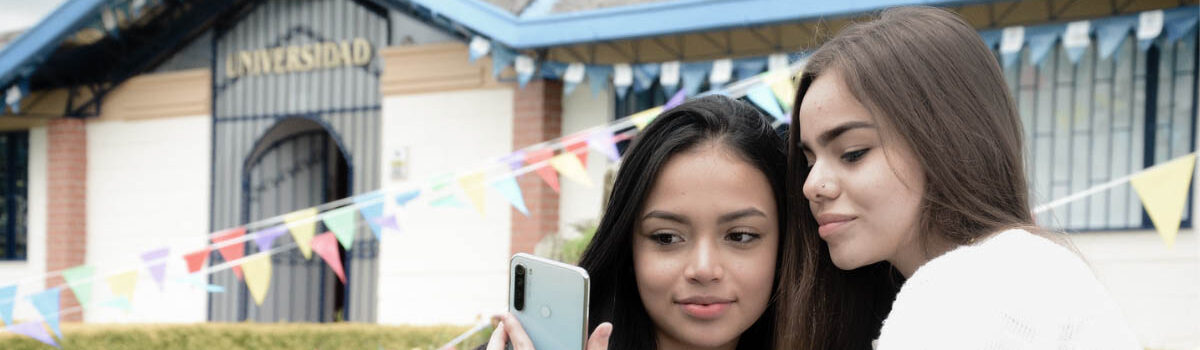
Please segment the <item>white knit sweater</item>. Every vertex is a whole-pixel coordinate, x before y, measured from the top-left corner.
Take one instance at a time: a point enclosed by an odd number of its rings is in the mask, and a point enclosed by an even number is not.
[[[1044,238],[1023,230],[1008,230],[974,245],[960,247],[930,261],[918,269],[903,285],[884,324],[876,344],[879,350],[913,349],[1142,349],[1117,306],[1083,260],[1073,252]]]

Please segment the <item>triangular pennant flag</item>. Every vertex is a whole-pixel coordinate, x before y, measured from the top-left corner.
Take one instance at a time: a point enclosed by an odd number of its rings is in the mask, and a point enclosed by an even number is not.
[[[628,91],[629,87],[633,85],[634,78],[633,77],[633,68],[627,63],[619,63],[613,65],[613,83],[614,89],[619,99],[623,99]]]
[[[659,76],[660,68],[660,64],[656,63],[646,63],[633,66],[634,86],[635,91],[641,92],[650,89]]]
[[[687,90],[681,90],[677,92],[664,104],[663,109],[665,110],[669,110],[677,106],[682,104],[686,100],[686,96]]]
[[[613,68],[611,66],[589,65],[586,68],[586,74],[587,74],[593,98],[597,96],[599,92],[606,90],[609,79],[613,72]]]
[[[728,58],[714,60],[712,63],[712,68],[708,80],[713,89],[717,89],[724,84],[732,80],[733,68],[733,61]]]
[[[509,170],[518,170],[524,166],[525,151],[521,150],[518,150],[501,158],[501,162],[508,165]]]
[[[91,287],[92,283],[90,280],[94,273],[94,268],[87,265],[82,265],[71,268],[62,271],[63,278],[74,294],[80,305],[86,309],[90,308]]]
[[[316,230],[316,221],[315,217],[319,211],[315,208],[308,208],[283,215],[284,219],[289,231],[306,259],[311,259],[311,249],[308,244],[314,235]]]
[[[530,215],[524,201],[522,192],[514,177],[508,175],[507,177],[491,184],[492,189],[496,191],[506,198],[512,206],[526,216]]]
[[[1132,177],[1131,184],[1141,200],[1156,229],[1169,248],[1173,247],[1181,222],[1184,209],[1188,196],[1196,158],[1195,154],[1189,154],[1143,172]]]
[[[782,110],[779,105],[778,100],[770,88],[764,84],[756,84],[746,91],[746,98],[753,103],[765,111],[769,115],[773,117],[777,120],[782,120],[786,118]]]
[[[328,264],[342,283],[345,284],[346,280],[335,237],[332,233],[327,232],[313,238],[312,242],[312,246],[317,255]]]
[[[1001,31],[997,30],[988,30],[984,31],[980,31],[979,34],[981,38],[984,42],[987,47],[992,50],[996,49],[996,46],[1000,40]]]
[[[245,274],[245,282],[256,304],[261,306],[263,303],[270,286],[272,271],[272,264],[270,255],[261,253],[247,258],[242,264]]]
[[[59,324],[60,292],[60,287],[54,287],[28,297],[39,313],[59,338],[63,338]]]
[[[693,96],[699,93],[699,89],[706,80],[712,67],[712,62],[707,61],[701,62],[691,62],[682,64],[681,69],[681,75],[683,90],[686,91],[688,96]]]
[[[420,195],[420,190],[412,190],[410,191],[404,192],[400,194],[395,197],[395,201],[398,206],[405,206],[409,202],[416,198]]]
[[[1097,49],[1099,50],[1100,59],[1107,59],[1113,54],[1128,35],[1137,22],[1136,18],[1130,17],[1113,17],[1096,22]]]
[[[767,59],[764,57],[751,57],[749,58],[743,58],[734,61],[736,75],[738,79],[745,79],[756,75],[762,72],[767,67]]]
[[[381,228],[386,229],[390,229],[397,232],[401,231],[398,221],[397,215],[395,213],[376,219],[376,224],[380,225]]]
[[[525,55],[518,55],[514,61],[514,69],[517,74],[519,86],[523,88],[532,78],[537,69],[535,60]]]
[[[598,151],[606,155],[610,161],[619,161],[620,156],[616,146],[613,140],[614,136],[611,130],[607,128],[602,128],[602,129],[592,133],[588,138],[587,143],[589,147]]]
[[[475,62],[479,58],[489,53],[491,48],[491,42],[485,38],[478,36],[474,36],[469,45],[469,62]]]
[[[458,178],[459,185],[480,215],[485,215],[486,198],[485,195],[485,185],[486,175],[482,172],[476,172]]]
[[[236,261],[244,256],[245,248],[243,244],[240,240],[244,235],[246,230],[245,227],[239,227],[222,232],[213,238],[213,244],[219,246],[218,251],[222,257],[227,262]],[[243,279],[243,272],[240,266],[234,265],[232,269],[238,279]],[[230,241],[239,241],[236,243],[224,243]]]
[[[1067,50],[1068,56],[1072,63],[1077,63],[1091,42],[1090,33],[1091,23],[1085,20],[1068,23],[1066,30],[1062,37],[1063,45]]]
[[[107,282],[112,293],[112,295],[132,300],[138,276],[137,270],[131,270],[122,273],[110,276],[107,278]]]
[[[1001,34],[1000,49],[1003,59],[1003,64],[1005,68],[1010,67],[1020,57],[1020,53],[1025,41],[1025,28],[1021,26],[1004,27]]]
[[[254,233],[254,239],[259,252],[263,252],[270,251],[274,245],[274,241],[280,236],[288,232],[286,224],[282,225],[277,225]]]
[[[570,63],[567,67],[563,75],[563,81],[564,85],[563,96],[570,95],[578,84],[582,82],[585,76],[586,68],[584,64],[580,63]]]
[[[210,293],[224,293],[225,289],[223,286],[208,284],[206,280],[206,274],[190,274],[184,277],[177,278],[177,281],[191,286],[198,289],[203,289]]]
[[[9,332],[26,336],[34,339],[46,344],[57,348],[61,348],[50,335],[46,332],[42,322],[27,322],[6,327]]]
[[[546,167],[544,163],[540,165],[534,170],[543,180],[550,187],[556,192],[560,192],[559,183],[556,172],[549,167]],[[553,155],[553,150],[549,149],[538,149],[527,153],[526,158],[526,164],[533,165],[549,160]]]
[[[430,206],[434,207],[447,208],[463,208],[467,206],[455,193],[450,193],[435,199],[430,202]]]
[[[9,286],[0,287],[0,317],[3,321],[4,325],[13,325],[13,306],[16,302],[14,300],[16,296],[17,289],[17,285],[7,285]]]
[[[786,111],[791,111],[797,88],[793,83],[791,70],[782,70],[780,71],[773,71],[764,77],[770,87],[780,106]]]
[[[348,251],[352,249],[356,233],[355,216],[355,211],[353,205],[341,208],[335,209],[325,213],[323,221],[328,230],[332,231],[342,245],[344,249]]]
[[[585,170],[577,157],[570,154],[564,153],[550,159],[550,163],[553,167],[555,169],[564,176],[572,180],[588,186],[592,186],[592,182],[587,175]]]
[[[586,168],[588,154],[587,149],[587,141],[588,135],[584,134],[574,134],[567,137],[563,138],[562,142],[564,146],[564,153],[571,153],[576,155],[584,166]]]
[[[492,68],[493,77],[499,76],[502,71],[512,64],[517,54],[510,49],[502,45],[493,45],[492,50],[492,56],[493,70]]]
[[[383,192],[375,192],[354,197],[354,202],[359,207],[359,211],[375,236],[376,240],[381,240],[382,228],[377,222],[379,218],[383,216],[384,207],[386,199]]]
[[[775,71],[784,70],[788,68],[789,62],[788,55],[784,53],[776,53],[768,56],[767,61],[768,62],[767,67],[767,71]]]
[[[1195,8],[1192,8],[1190,14],[1185,12],[1173,11],[1166,21],[1167,34],[1166,39],[1168,43],[1174,43],[1190,31],[1197,23],[1200,18],[1197,17]]]
[[[1136,34],[1138,42],[1138,49],[1143,51],[1149,48],[1151,44],[1162,32],[1164,25],[1164,11],[1160,9],[1141,12],[1139,15]]]
[[[164,279],[165,279],[166,259],[169,254],[169,248],[161,248],[156,250],[150,251],[143,253],[141,257],[147,268],[150,272],[152,277],[160,287],[160,290],[164,290],[165,286]]]
[[[670,61],[661,63],[659,79],[660,86],[666,95],[669,96],[674,95],[678,88],[680,77],[681,62],[677,61]]]
[[[1051,49],[1055,49],[1055,44],[1059,39],[1065,28],[1063,25],[1051,25],[1049,26],[1042,26],[1030,28],[1028,32],[1028,42],[1030,54],[1030,59],[1033,64],[1040,66]]]
[[[132,305],[129,299],[123,296],[117,296],[101,303],[101,306],[108,307],[121,310],[128,312],[132,311]]]
[[[634,114],[629,117],[635,125],[636,128],[640,131],[644,129],[664,110],[663,106],[660,106],[652,108]]]
[[[207,246],[197,251],[184,255],[184,258],[187,264],[188,272],[190,273],[194,273],[200,270],[203,266],[204,262],[210,254],[210,250]]]

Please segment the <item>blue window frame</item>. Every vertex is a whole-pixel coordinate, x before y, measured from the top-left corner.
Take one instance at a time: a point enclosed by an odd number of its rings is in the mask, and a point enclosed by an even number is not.
[[[25,260],[27,256],[27,226],[28,142],[29,138],[27,130],[15,132],[0,132],[0,260]]]

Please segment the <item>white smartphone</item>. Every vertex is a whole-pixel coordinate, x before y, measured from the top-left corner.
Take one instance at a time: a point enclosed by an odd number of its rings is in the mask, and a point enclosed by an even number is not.
[[[590,280],[587,272],[580,267],[524,253],[518,253],[510,259],[508,311],[516,317],[538,350],[581,350],[585,347],[588,330],[588,316],[590,292]]]

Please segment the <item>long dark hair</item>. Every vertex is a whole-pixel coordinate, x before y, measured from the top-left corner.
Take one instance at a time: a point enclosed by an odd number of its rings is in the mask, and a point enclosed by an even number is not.
[[[805,253],[794,264],[785,260],[781,272],[787,287],[781,289],[779,309],[793,318],[780,317],[780,327],[797,332],[780,335],[779,344],[788,348],[868,348],[867,340],[874,339],[896,293],[897,273],[886,261],[847,272],[830,271],[828,247],[818,238],[802,188],[807,176],[807,164],[799,145],[798,110],[811,84],[825,73],[837,74],[854,97],[868,109],[875,120],[912,150],[926,180],[919,226],[922,243],[935,238],[959,245],[1004,229],[1032,226],[1022,152],[1023,142],[1020,121],[997,60],[973,28],[955,14],[928,6],[886,9],[877,19],[849,26],[817,50],[807,62],[795,100],[788,158],[788,201]],[[866,341],[853,343],[855,337]]]
[[[656,349],[656,329],[649,317],[639,296],[635,279],[632,255],[632,235],[647,196],[661,169],[672,156],[708,142],[718,142],[761,171],[769,181],[780,213],[785,213],[783,176],[785,160],[782,138],[772,129],[769,121],[757,110],[742,102],[718,94],[688,101],[660,115],[635,140],[623,159],[604,213],[594,237],[581,257],[579,266],[587,270],[591,278],[591,304],[589,325],[593,329],[602,322],[612,322],[614,327],[609,349]],[[769,305],[762,316],[739,338],[738,349],[769,349],[773,345],[775,306]],[[777,255],[798,254],[798,249],[788,249],[792,240],[781,233]],[[786,225],[786,215],[779,215],[780,233]],[[777,285],[779,276],[777,271],[773,283]]]

